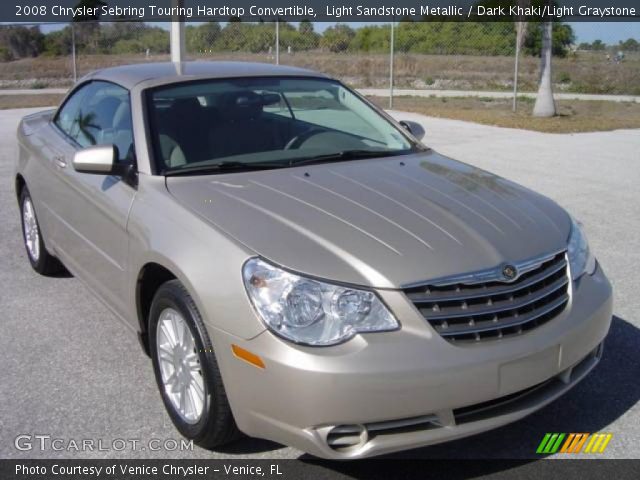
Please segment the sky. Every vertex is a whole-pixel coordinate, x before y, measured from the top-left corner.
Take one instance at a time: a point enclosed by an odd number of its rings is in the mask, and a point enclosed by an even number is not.
[[[634,38],[640,42],[640,22],[570,22],[577,39],[577,43],[586,42],[592,43],[595,39],[599,39],[608,44],[615,44],[619,41]]]
[[[601,40],[607,44],[617,44],[618,42],[633,38],[640,41],[640,22],[570,22],[576,36],[576,43],[588,42],[590,43],[597,39]],[[62,24],[51,24],[49,25],[44,25],[40,28],[44,33],[61,28]],[[315,29],[320,32],[335,23],[326,22],[316,22]],[[168,28],[168,23],[162,22],[152,22],[154,24]],[[354,28],[364,24],[352,22],[348,24]]]

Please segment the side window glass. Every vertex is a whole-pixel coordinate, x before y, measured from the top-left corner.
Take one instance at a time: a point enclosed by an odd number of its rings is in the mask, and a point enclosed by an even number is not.
[[[56,125],[66,134],[81,146],[86,147],[97,145],[113,144],[118,148],[119,162],[132,162],[134,158],[132,119],[128,90],[107,82],[94,81],[82,87],[72,95],[59,112],[55,120]]]
[[[78,131],[75,139],[81,146],[86,147],[97,145],[114,144],[118,149],[119,161],[131,161],[133,153],[133,138],[131,112],[128,91],[123,88],[107,82],[93,82],[78,111],[77,117]]]
[[[67,101],[59,112],[55,120],[56,125],[66,134],[72,138],[75,139],[78,133],[78,122],[77,122],[79,110],[86,95],[92,84],[87,84],[75,92]]]

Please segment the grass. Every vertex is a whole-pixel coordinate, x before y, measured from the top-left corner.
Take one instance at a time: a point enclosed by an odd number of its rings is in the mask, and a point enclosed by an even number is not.
[[[557,101],[558,116],[550,118],[538,118],[531,116],[535,100],[527,98],[520,99],[518,103],[518,111],[513,113],[511,107],[513,102],[509,99],[471,98],[394,97],[394,110],[413,112],[435,117],[467,121],[488,125],[553,133],[571,133],[640,128],[640,104],[627,102],[589,101]],[[388,98],[380,97],[370,97],[371,101],[385,108],[388,108]]]
[[[17,95],[4,95],[0,94],[0,110],[5,109],[30,108],[33,107],[45,107],[56,106],[60,104],[63,98],[63,95],[51,94]]]

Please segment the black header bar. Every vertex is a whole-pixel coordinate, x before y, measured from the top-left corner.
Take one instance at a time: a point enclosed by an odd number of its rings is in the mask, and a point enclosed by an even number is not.
[[[415,21],[463,21],[486,22],[523,20],[536,21],[550,18],[566,21],[640,21],[640,3],[636,0],[555,0],[550,4],[543,0],[533,0],[530,7],[520,7],[515,0],[474,1],[459,0],[269,0],[183,0],[182,7],[175,7],[174,0],[105,0],[93,2],[81,2],[77,0],[3,0],[0,4],[0,21],[12,23],[24,22],[29,23],[81,21],[103,21],[126,20],[162,22],[179,18],[185,21],[228,21],[234,17],[246,21],[272,21],[278,18],[285,21],[373,22],[410,20]]]

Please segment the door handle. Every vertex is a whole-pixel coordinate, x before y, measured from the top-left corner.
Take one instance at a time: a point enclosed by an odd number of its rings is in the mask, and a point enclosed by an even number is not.
[[[67,162],[64,156],[55,156],[54,159],[55,165],[61,168],[65,168],[67,166]]]

